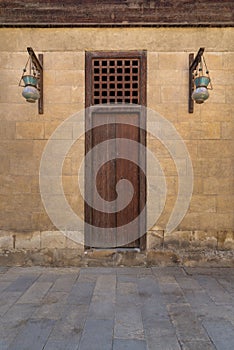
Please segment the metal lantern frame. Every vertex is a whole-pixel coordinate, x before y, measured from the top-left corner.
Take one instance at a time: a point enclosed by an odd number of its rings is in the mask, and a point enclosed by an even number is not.
[[[200,48],[195,58],[193,53],[189,53],[189,94],[188,109],[189,113],[193,113],[194,109],[194,101],[192,97],[192,96],[194,92],[194,84],[196,85],[196,89],[202,87],[207,90],[212,90],[213,88],[209,74],[209,73],[203,53],[204,53],[205,48]],[[199,103],[203,103],[205,100],[198,102]],[[198,80],[200,82],[200,86],[198,82]],[[205,98],[207,99],[209,95]]]
[[[39,54],[38,57],[36,55],[34,51],[31,47],[28,47],[27,49],[29,56],[29,57],[26,64],[24,70],[23,68],[23,73],[18,86],[25,87],[26,85],[22,85],[22,80],[27,81],[28,79],[29,84],[27,85],[32,85],[33,86],[39,91],[40,95],[39,99],[38,100],[38,111],[39,115],[44,113],[43,92],[43,54]],[[29,74],[25,74],[27,73],[28,66],[29,64]],[[30,84],[33,80],[34,83]],[[27,79],[25,78],[28,77]]]

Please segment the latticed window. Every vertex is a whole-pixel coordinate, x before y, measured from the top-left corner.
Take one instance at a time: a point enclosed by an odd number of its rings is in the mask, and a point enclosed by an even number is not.
[[[92,104],[113,103],[132,103],[139,104],[139,59],[93,59],[92,62],[93,86],[93,99]]]
[[[109,103],[124,103],[141,104],[145,105],[145,100],[143,101],[140,91],[141,91],[141,82],[145,82],[145,76],[146,70],[144,57],[144,53],[140,52],[134,52],[132,55],[128,53],[110,53],[112,52],[104,53],[100,52],[98,53],[94,52],[92,53],[87,53],[87,62],[88,66],[86,70],[86,84],[89,86],[90,96],[86,96],[86,106]]]

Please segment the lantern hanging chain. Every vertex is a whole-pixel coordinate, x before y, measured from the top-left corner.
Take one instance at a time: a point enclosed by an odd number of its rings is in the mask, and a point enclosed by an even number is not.
[[[33,73],[34,78],[35,77],[37,73],[36,70],[36,69],[33,63],[31,56],[30,57],[30,68],[29,71],[31,76]]]
[[[20,85],[25,72],[27,71],[27,67],[30,59],[30,67],[31,65],[31,60],[30,55],[25,66],[23,70],[23,73],[19,82],[19,86],[23,86],[24,85]],[[31,67],[30,68],[31,70]]]
[[[199,65],[199,76],[203,75],[203,63],[201,58]]]
[[[206,71],[206,73],[210,80],[209,81],[210,86],[210,90],[213,90],[213,85],[212,87],[211,79],[209,73],[209,72],[205,59],[204,55],[203,58],[203,60],[205,65]]]

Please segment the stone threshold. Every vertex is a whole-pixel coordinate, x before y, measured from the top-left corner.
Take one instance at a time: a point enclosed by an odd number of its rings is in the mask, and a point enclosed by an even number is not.
[[[142,252],[125,250],[106,249],[100,250],[98,249],[85,251],[78,249],[36,249],[32,250],[24,249],[0,249],[0,266],[43,266],[66,267],[72,266],[81,267],[94,267],[98,266],[103,267],[128,266],[142,266],[146,267],[157,266],[174,266],[197,267],[234,267],[234,250],[188,250],[176,249],[172,250],[166,249],[153,249]]]

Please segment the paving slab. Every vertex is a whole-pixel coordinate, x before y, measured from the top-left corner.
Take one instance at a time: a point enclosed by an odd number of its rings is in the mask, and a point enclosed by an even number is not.
[[[111,350],[113,346],[113,330],[114,320],[110,321],[111,320],[100,320],[88,319],[86,323],[85,324],[84,329],[79,348],[77,349],[82,350]]]
[[[39,350],[43,349],[44,346],[54,325],[55,321],[51,320],[43,319],[41,320],[29,320],[25,325],[23,329],[16,337],[13,342],[9,347],[9,350],[20,350],[18,349],[27,350]]]
[[[220,319],[218,320],[207,320],[203,321],[203,324],[214,344],[217,350],[233,350],[234,348],[234,327],[230,322],[225,320]]]
[[[122,339],[114,339],[113,348],[113,350],[147,350],[147,346],[146,341],[142,340],[128,339],[130,340]]]
[[[50,282],[35,282],[22,296],[17,302],[22,304],[29,303],[33,304],[36,303],[40,303],[40,302],[47,293],[53,284]]]
[[[88,315],[88,311],[89,307],[88,305],[79,305],[74,307],[74,305],[67,305],[62,314],[60,320],[57,321],[51,333],[43,350],[77,350],[80,342],[85,323]]]
[[[31,316],[35,311],[37,307],[35,305],[27,304],[28,305],[22,304],[14,304],[5,314],[2,318],[1,316],[0,325],[0,350],[4,350],[8,349],[10,345],[18,334],[24,327],[26,323]]]
[[[95,283],[83,282],[79,282],[78,280],[78,282],[74,284],[70,293],[67,299],[67,303],[70,304],[75,304],[77,305],[82,304],[90,304],[95,286]]]
[[[170,304],[168,306],[169,314],[175,327],[177,335],[181,342],[198,341],[204,341],[209,343],[209,338],[207,334],[204,330],[200,321],[198,320],[188,304]]]
[[[37,275],[28,275],[24,276],[21,276],[19,277],[14,281],[6,288],[6,292],[24,292],[34,283],[37,278]]]
[[[162,336],[160,337],[156,335],[152,329],[146,331],[146,336],[147,346],[148,346],[147,350],[180,350],[182,349],[180,345],[176,336]]]
[[[11,268],[0,268],[0,350],[162,350],[234,350],[234,305],[233,301],[234,291],[234,269],[226,268],[193,268],[171,267],[139,268],[135,267],[121,268],[56,268],[34,267],[30,268],[15,267]]]
[[[193,342],[183,342],[181,343],[182,347],[183,350],[216,350],[216,347],[209,342],[201,341],[195,341]]]

